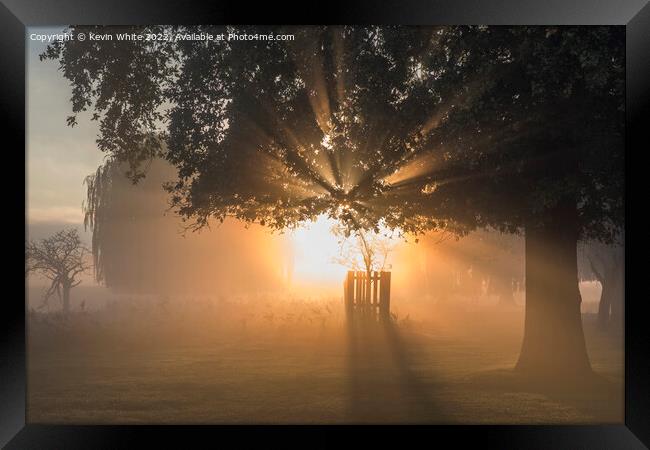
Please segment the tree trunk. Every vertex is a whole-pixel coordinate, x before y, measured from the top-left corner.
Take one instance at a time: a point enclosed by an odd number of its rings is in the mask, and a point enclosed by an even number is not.
[[[611,314],[609,323],[619,330],[623,326],[624,298],[624,270],[622,265],[613,267],[612,279],[613,280],[610,292]]]
[[[598,305],[598,325],[601,330],[603,330],[607,328],[610,318],[610,311],[612,303],[611,298],[611,269],[609,271],[606,263],[602,264],[603,268],[599,270],[594,263],[592,258],[589,257],[590,266],[593,273],[601,286],[601,293]]]
[[[602,288],[601,293],[598,310],[598,324],[601,329],[606,329],[609,322],[610,316],[610,311],[612,304],[611,300],[610,283],[604,278],[599,280]]]
[[[547,218],[543,223],[529,223],[525,229],[526,279],[525,329],[521,352],[515,369],[527,377],[554,378],[564,379],[591,373],[591,368],[586,349],[582,325],[580,306],[581,298],[578,285],[577,264],[577,249],[578,227],[575,201],[565,200],[556,207],[548,211]]]
[[[622,323],[623,300],[622,287],[622,281],[624,274],[621,262],[616,257],[616,253],[608,254],[608,256],[604,264],[604,269],[599,273],[592,264],[592,271],[594,271],[602,287],[601,297],[599,302],[598,319],[599,327],[604,330],[611,325],[620,326]]]
[[[66,318],[69,314],[70,308],[70,294],[71,288],[68,284],[64,284],[62,288],[63,306],[62,305],[63,310],[63,314]]]

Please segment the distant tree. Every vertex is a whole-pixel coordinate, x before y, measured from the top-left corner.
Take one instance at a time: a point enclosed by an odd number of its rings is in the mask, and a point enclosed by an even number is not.
[[[72,289],[80,284],[82,280],[77,278],[90,268],[89,260],[90,252],[82,243],[76,229],[64,229],[47,238],[36,241],[30,241],[26,246],[26,273],[39,273],[50,281],[50,285],[44,296],[45,304],[55,293],[62,302],[63,313],[67,316],[70,311],[70,293]]]
[[[274,235],[270,240],[266,230],[251,229],[242,236],[240,224],[233,220],[206,233],[191,233],[169,208],[169,193],[163,189],[163,183],[176,178],[175,168],[163,159],[155,159],[148,164],[147,176],[134,185],[126,175],[128,164],[109,158],[93,173],[86,178],[87,196],[83,205],[85,229],[92,231],[92,249],[96,281],[116,292],[150,294],[172,293],[183,294],[206,292],[249,292],[261,286],[272,288],[279,286],[280,280],[275,274],[274,261],[259,257],[258,252],[279,254],[280,243],[288,244],[283,236]],[[209,262],[211,271],[215,276],[205,277],[205,267],[197,269],[197,260]],[[229,258],[219,258],[218,253],[230,253]],[[251,277],[255,279],[254,283],[249,282]]]
[[[509,307],[515,304],[514,294],[516,286],[524,282],[524,252],[523,239],[518,235],[507,233],[502,233],[492,230],[478,232],[478,238],[482,244],[480,251],[482,257],[478,266],[480,271],[487,277],[488,285],[488,293],[495,294],[499,297],[499,305]]]
[[[601,292],[598,309],[598,323],[601,329],[608,329],[611,325],[622,326],[624,283],[624,247],[621,241],[609,245],[593,241],[591,242],[583,242],[579,247],[579,271],[581,279],[585,281],[597,281],[601,286]]]
[[[437,258],[444,260],[444,264],[437,264],[434,285],[439,294],[448,289],[449,281],[444,279],[446,277],[455,279],[458,284],[457,288],[462,288],[465,296],[475,299],[482,294],[497,295],[499,299],[499,305],[508,306],[514,306],[514,291],[524,280],[524,249],[522,237],[515,234],[504,233],[491,229],[479,229],[460,239],[453,239],[453,235],[443,233],[433,234],[424,238],[422,243],[429,251],[437,253]]]
[[[114,159],[109,158],[92,174],[85,178],[84,183],[87,188],[87,195],[83,205],[85,229],[92,231],[92,251],[95,280],[111,288],[125,288],[130,292],[142,292],[143,285],[152,285],[161,284],[151,275],[162,272],[161,268],[153,265],[154,261],[164,260],[167,255],[159,252],[151,256],[152,249],[168,249],[169,245],[164,247],[155,241],[161,228],[161,224],[155,220],[163,219],[165,211],[168,207],[165,193],[161,186],[164,181],[174,177],[174,171],[160,161],[156,161],[149,165],[149,177],[135,186],[125,175],[129,165]]]

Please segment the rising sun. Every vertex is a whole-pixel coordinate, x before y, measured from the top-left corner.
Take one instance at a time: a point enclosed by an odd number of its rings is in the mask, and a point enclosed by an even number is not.
[[[340,249],[338,238],[331,231],[336,222],[322,214],[316,221],[304,225],[290,232],[290,236],[293,253],[293,274],[295,281],[319,284],[331,284],[336,283],[336,287],[343,281],[347,268],[335,261]]]

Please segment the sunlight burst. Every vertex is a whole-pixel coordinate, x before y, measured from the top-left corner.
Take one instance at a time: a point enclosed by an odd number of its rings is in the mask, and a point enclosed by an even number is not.
[[[290,235],[294,254],[294,276],[296,280],[320,283],[338,283],[343,281],[347,268],[335,262],[339,249],[339,243],[337,238],[331,231],[336,221],[323,215],[314,222],[305,225],[292,231]]]

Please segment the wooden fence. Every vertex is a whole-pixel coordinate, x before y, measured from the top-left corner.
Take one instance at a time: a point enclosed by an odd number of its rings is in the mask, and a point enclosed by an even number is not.
[[[390,316],[390,287],[391,273],[383,271],[380,272],[374,271],[369,274],[363,271],[348,271],[347,276],[344,282],[344,299],[347,318],[358,317],[367,318],[373,320],[388,320]]]

